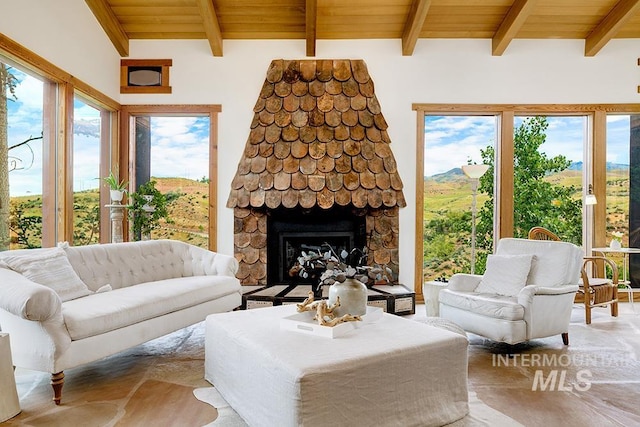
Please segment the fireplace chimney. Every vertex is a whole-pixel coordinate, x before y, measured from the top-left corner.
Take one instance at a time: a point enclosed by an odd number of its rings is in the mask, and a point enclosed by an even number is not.
[[[398,247],[398,209],[406,205],[395,159],[391,150],[387,126],[365,63],[361,60],[280,60],[272,61],[255,107],[250,133],[232,185],[227,207],[234,209],[234,253],[240,264],[238,278],[246,285],[268,285],[267,263],[274,259],[273,242],[269,243],[269,223],[282,217],[334,217],[338,220],[352,220],[356,224],[364,224],[365,230],[354,230],[369,250],[369,263],[389,266],[397,274],[399,266]]]

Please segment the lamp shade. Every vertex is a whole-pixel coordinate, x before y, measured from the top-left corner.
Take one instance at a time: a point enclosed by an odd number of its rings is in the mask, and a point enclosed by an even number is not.
[[[490,166],[483,164],[475,164],[471,165],[465,165],[461,166],[463,173],[469,178],[474,179],[478,179],[487,172]]]

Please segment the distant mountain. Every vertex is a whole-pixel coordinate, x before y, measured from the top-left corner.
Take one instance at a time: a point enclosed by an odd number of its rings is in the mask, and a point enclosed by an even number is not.
[[[629,165],[627,164],[621,164],[617,163],[607,162],[606,165],[606,169],[607,171],[616,170],[629,170]],[[583,166],[583,162],[575,162],[569,167],[569,171],[570,170],[582,171]]]
[[[425,176],[425,180],[426,179],[432,180],[438,182],[445,182],[465,178],[461,168],[458,167],[442,173],[436,174],[429,176]],[[624,164],[608,162],[606,164],[606,171],[619,170],[628,171],[630,167],[628,164]],[[583,167],[583,162],[573,162],[567,170],[578,171],[582,171]]]
[[[446,172],[441,173],[430,176],[425,176],[425,180],[426,179],[432,180],[438,182],[445,182],[459,179],[464,178],[464,174],[461,168],[457,167],[459,168],[454,168]]]

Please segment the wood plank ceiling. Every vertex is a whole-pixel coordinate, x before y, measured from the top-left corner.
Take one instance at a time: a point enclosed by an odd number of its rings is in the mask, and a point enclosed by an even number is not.
[[[417,39],[460,38],[483,38],[492,40],[492,55],[502,55],[513,39],[585,39],[585,56],[595,56],[612,38],[640,38],[640,0],[84,0],[122,57],[128,56],[129,39],[207,39],[214,56],[223,56],[223,39],[306,39],[306,56],[315,56],[316,40],[339,39],[401,39],[402,55],[413,55]]]

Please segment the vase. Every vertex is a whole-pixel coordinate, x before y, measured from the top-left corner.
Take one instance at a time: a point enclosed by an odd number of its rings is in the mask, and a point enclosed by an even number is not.
[[[110,190],[110,195],[111,201],[115,204],[120,204],[123,199],[124,195],[124,191],[118,190]]]
[[[365,285],[356,279],[348,278],[343,282],[337,282],[330,286],[329,291],[329,297],[328,302],[329,306],[334,305],[338,297],[340,298],[340,306],[334,309],[334,314],[339,317],[348,314],[357,316],[366,314],[367,308],[367,289]]]
[[[616,250],[620,250],[621,248],[621,242],[617,240],[613,239],[615,240],[611,240],[610,244],[610,248]]]

